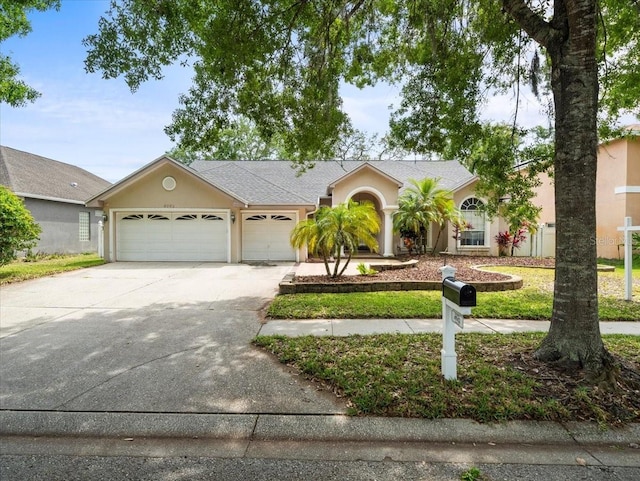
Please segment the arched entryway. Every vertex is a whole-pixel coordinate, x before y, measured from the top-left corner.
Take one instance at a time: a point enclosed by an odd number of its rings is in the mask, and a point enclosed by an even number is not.
[[[357,202],[368,201],[373,203],[381,221],[381,229],[377,236],[379,248],[378,253],[386,257],[393,256],[393,229],[391,213],[396,209],[388,209],[384,196],[378,191],[370,187],[364,187],[350,192],[346,199],[351,199]],[[364,247],[361,253],[370,253],[369,249]]]

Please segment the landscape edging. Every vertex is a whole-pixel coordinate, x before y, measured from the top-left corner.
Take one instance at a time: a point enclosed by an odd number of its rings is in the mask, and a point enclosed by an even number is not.
[[[442,281],[375,281],[324,283],[295,283],[295,273],[288,273],[279,284],[279,294],[322,293],[341,293],[364,292],[397,291],[432,290],[436,291],[442,289]],[[477,292],[494,292],[520,289],[524,283],[521,277],[512,275],[509,279],[498,281],[468,282],[475,287]]]

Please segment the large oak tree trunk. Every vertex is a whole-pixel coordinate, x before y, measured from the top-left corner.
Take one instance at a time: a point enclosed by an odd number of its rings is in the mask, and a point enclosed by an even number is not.
[[[598,75],[596,59],[596,2],[592,0],[556,0],[553,27],[559,33],[547,46],[552,62],[552,85],[555,107],[555,156],[556,262],[553,310],[550,330],[535,355],[542,360],[561,360],[585,369],[595,375],[600,375],[609,364],[610,356],[603,345],[599,327],[597,285],[596,218],[597,118],[598,98]]]

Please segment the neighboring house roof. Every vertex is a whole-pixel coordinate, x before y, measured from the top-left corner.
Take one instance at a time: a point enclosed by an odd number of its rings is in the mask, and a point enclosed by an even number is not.
[[[344,161],[340,163],[332,161],[318,161],[313,168],[300,174],[289,161],[196,161],[189,166],[215,186],[223,187],[228,191],[254,205],[303,204],[316,205],[319,197],[326,195],[327,188],[366,163],[359,161]],[[395,181],[406,185],[409,179],[440,178],[440,187],[455,190],[466,184],[475,177],[457,161],[368,161],[370,165]]]
[[[33,198],[72,203],[83,205],[88,198],[110,186],[109,182],[79,167],[4,146],[0,146],[0,184],[9,187],[13,192],[22,197]]]

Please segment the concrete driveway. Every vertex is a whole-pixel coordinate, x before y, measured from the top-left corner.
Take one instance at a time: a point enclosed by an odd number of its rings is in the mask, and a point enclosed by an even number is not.
[[[275,295],[278,283],[293,265],[260,266],[196,263],[114,263],[98,267],[3,287],[0,296],[0,408],[6,410],[28,410],[183,413],[340,413],[346,410],[333,396],[317,390],[250,343],[260,328],[258,311]]]

